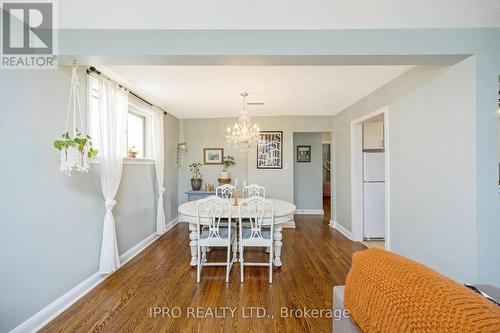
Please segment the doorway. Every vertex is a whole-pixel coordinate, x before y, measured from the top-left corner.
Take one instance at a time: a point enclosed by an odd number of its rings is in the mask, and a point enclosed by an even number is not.
[[[388,107],[383,108],[351,122],[351,219],[353,240],[362,242],[369,247],[379,247],[390,250],[389,215],[390,190],[389,165],[389,130]]]
[[[328,222],[331,220],[331,186],[332,188],[331,179],[332,172],[331,153],[331,133],[321,133],[322,141],[322,187],[323,207],[325,218]]]
[[[294,154],[294,202],[297,208],[296,214],[315,215],[322,215],[324,222],[329,223],[331,214],[331,205],[330,201],[331,191],[331,151],[330,144],[331,132],[293,132]]]

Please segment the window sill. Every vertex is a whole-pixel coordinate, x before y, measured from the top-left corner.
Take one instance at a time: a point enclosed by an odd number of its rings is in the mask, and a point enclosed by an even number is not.
[[[156,162],[152,159],[140,158],[124,158],[123,160],[123,164],[139,164],[154,165],[155,163]]]
[[[123,158],[123,164],[126,165],[154,165],[155,163],[156,162],[152,159],[136,158]],[[99,159],[97,158],[90,161],[90,164],[99,164]]]

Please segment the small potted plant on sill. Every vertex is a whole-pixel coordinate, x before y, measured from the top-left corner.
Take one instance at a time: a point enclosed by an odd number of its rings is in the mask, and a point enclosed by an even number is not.
[[[189,165],[190,170],[192,174],[191,183],[192,189],[195,191],[199,191],[201,187],[202,183],[202,176],[200,172],[200,168],[203,164],[196,162]]]
[[[233,156],[228,155],[224,157],[223,162],[224,167],[222,173],[221,171],[220,177],[218,180],[220,184],[227,184],[231,182],[231,179],[228,170],[229,167],[235,165],[235,160]]]
[[[128,157],[131,158],[136,158],[139,152],[138,148],[135,146],[131,146],[128,151]]]

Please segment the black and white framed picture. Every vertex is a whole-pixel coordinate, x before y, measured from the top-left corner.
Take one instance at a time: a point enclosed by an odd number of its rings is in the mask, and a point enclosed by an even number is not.
[[[257,148],[257,169],[282,169],[283,165],[283,131],[261,131],[259,134],[259,142]]]
[[[309,145],[306,146],[304,145],[300,146],[297,146],[297,156],[296,158],[298,163],[310,163],[311,161],[311,146]]]

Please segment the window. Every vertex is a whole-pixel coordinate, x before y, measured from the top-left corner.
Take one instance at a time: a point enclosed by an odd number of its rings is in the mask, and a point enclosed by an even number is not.
[[[138,161],[152,158],[152,144],[151,140],[152,130],[152,113],[150,107],[130,94],[129,97],[129,110],[127,119],[126,134],[126,139],[124,144],[123,153],[124,158],[129,162]],[[99,101],[98,80],[89,74],[88,79],[88,131],[92,137],[93,145],[99,150]]]
[[[127,134],[127,147],[129,155],[137,154],[132,157],[144,158],[145,154],[145,125],[146,121],[144,116],[138,115],[130,111],[128,115]]]
[[[90,76],[88,76],[88,133],[91,135],[93,144],[98,150],[100,146],[98,130],[99,132],[99,93],[98,88],[97,79]]]
[[[151,144],[152,128],[152,118],[151,109],[142,102],[138,100],[133,96],[129,96],[129,111],[127,121],[126,146],[125,156],[133,158],[135,152],[135,158],[150,159],[152,158],[152,148]]]

